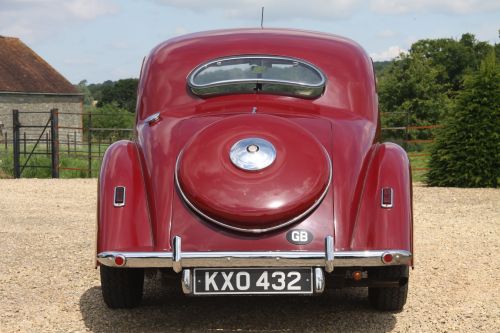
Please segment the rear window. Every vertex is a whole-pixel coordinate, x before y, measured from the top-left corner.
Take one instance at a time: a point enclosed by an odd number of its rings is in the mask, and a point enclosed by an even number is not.
[[[217,59],[201,65],[194,69],[188,78],[188,83],[193,93],[202,96],[242,93],[265,93],[289,95],[306,98],[316,98],[322,94],[325,86],[325,77],[318,68],[311,64],[298,59],[284,57],[266,56],[237,56]]]

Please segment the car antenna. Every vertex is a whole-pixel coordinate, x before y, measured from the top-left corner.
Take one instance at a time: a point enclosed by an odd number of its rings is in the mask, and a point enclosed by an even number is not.
[[[264,6],[262,6],[261,11],[261,29],[263,29],[264,13]]]

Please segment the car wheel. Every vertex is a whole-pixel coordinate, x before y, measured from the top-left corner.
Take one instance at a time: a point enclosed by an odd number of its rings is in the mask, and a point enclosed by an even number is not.
[[[393,287],[368,287],[368,296],[370,304],[377,310],[386,311],[398,311],[402,310],[407,300],[408,288],[408,272],[409,270],[407,266],[392,266],[377,270],[374,274],[377,280],[387,280],[392,281],[399,280],[399,286]]]
[[[132,308],[138,306],[142,300],[144,280],[144,269],[128,268],[116,268],[100,265],[100,271],[102,292],[104,300],[108,307],[113,308]]]

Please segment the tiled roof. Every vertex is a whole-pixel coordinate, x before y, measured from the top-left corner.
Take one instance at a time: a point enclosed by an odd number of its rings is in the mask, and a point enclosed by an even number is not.
[[[0,36],[0,92],[50,93],[51,94],[79,94],[74,86],[43,59],[21,41],[17,38],[7,37]]]

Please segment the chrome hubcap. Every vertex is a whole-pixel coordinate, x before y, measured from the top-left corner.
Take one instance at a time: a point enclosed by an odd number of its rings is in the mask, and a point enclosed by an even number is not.
[[[271,165],[274,161],[276,157],[276,151],[273,145],[269,141],[259,138],[246,138],[235,143],[230,150],[230,159],[235,166],[243,170],[250,171],[256,171],[261,170]]]

